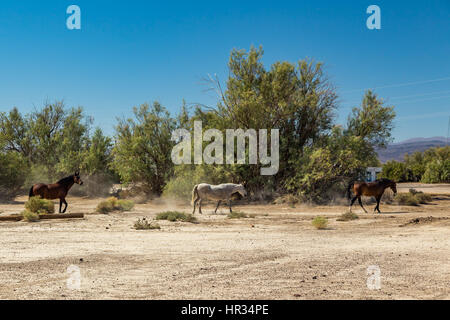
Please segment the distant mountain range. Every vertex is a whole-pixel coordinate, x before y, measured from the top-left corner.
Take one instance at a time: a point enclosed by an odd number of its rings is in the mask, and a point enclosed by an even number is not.
[[[397,143],[389,145],[386,149],[381,149],[377,150],[378,156],[381,162],[384,163],[390,160],[404,161],[404,154],[411,154],[417,151],[421,152],[433,147],[445,146],[447,142],[445,137],[432,137],[430,138],[416,138],[410,139]]]

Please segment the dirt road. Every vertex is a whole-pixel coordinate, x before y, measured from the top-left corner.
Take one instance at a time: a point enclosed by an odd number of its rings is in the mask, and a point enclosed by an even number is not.
[[[348,209],[343,206],[310,207],[306,206],[252,205],[238,207],[234,209],[257,216],[245,219],[227,219],[225,207],[218,215],[212,215],[213,205],[207,206],[203,215],[197,215],[199,224],[160,221],[161,230],[138,231],[131,228],[134,222],[141,217],[153,218],[157,213],[175,207],[171,203],[138,205],[131,213],[87,214],[84,220],[55,220],[36,223],[16,222],[0,222],[0,299],[279,299],[450,299],[450,196],[441,194],[432,204],[415,207],[381,205],[383,214],[365,214],[355,207],[360,219],[347,222],[339,222],[335,219]],[[69,212],[92,213],[100,199],[69,198]],[[381,273],[381,288],[377,290],[368,289],[368,266],[377,266]],[[72,265],[78,267],[82,276],[79,290],[70,290],[66,282],[72,276],[66,270]],[[2,215],[21,212],[26,197],[20,197],[14,204],[0,205]],[[328,218],[330,223],[328,230],[315,230],[310,221],[319,214]],[[176,209],[190,213],[189,205]],[[440,219],[417,220],[413,219],[430,216]]]

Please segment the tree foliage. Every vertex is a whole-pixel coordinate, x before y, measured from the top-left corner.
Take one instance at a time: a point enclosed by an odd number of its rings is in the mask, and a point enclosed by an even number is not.
[[[166,183],[171,176],[173,171],[173,166],[171,158],[171,152],[173,145],[171,139],[171,135],[176,126],[176,120],[172,118],[167,110],[156,101],[151,107],[147,103],[133,109],[134,119],[121,119],[115,129],[116,131],[116,141],[113,150],[113,159],[112,163],[113,167],[124,183],[138,183],[142,185],[145,191],[154,193],[160,196]]]

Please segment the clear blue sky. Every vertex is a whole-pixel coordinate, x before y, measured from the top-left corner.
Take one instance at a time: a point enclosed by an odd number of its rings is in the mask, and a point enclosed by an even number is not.
[[[112,133],[116,117],[129,116],[132,106],[157,100],[174,113],[178,111],[183,99],[190,103],[215,104],[216,99],[201,81],[207,74],[217,74],[223,82],[228,75],[226,65],[231,49],[262,45],[265,51],[264,62],[267,66],[278,60],[296,61],[308,56],[326,64],[328,73],[338,89],[341,101],[337,122],[344,123],[352,106],[358,104],[365,89],[374,88],[379,95],[395,106],[398,115],[394,134],[396,141],[417,137],[446,136],[450,110],[450,1],[352,1],[348,0],[280,1],[98,1],[94,0],[22,1],[2,0],[0,6],[0,111],[5,111],[17,106],[24,114],[42,105],[45,100],[64,99],[68,106],[82,106],[108,134]],[[83,29],[70,31],[66,27],[66,8],[72,4],[80,5]],[[367,30],[366,25],[366,8],[373,3],[381,7],[382,30]]]

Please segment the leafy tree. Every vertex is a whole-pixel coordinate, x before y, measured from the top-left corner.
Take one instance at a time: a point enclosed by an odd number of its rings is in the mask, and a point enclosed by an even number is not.
[[[332,200],[336,197],[341,197],[350,180],[353,180],[362,175],[366,166],[377,162],[377,158],[364,151],[367,147],[364,140],[359,137],[346,135],[344,130],[337,125],[333,130],[330,136],[324,138],[314,146],[307,147],[302,157],[297,160],[293,164],[296,169],[296,174],[286,180],[287,187],[289,191],[295,193],[305,200],[321,203]]]
[[[19,153],[26,158],[31,158],[33,154],[33,147],[32,138],[30,130],[30,124],[28,120],[21,115],[17,108],[13,108],[9,113],[0,112],[0,145],[4,151],[11,151]]]
[[[393,160],[385,163],[382,169],[382,171],[380,176],[398,182],[403,182],[408,181],[408,172],[407,167],[405,163]]]
[[[172,118],[165,108],[155,101],[151,107],[147,103],[133,109],[135,119],[120,120],[115,129],[116,133],[116,141],[113,151],[113,167],[124,183],[140,183],[146,191],[160,195],[168,179],[172,175],[173,169],[171,154],[173,143],[171,140],[171,135],[176,126],[176,120]]]
[[[204,122],[204,127],[214,127],[221,130],[230,129],[271,129],[276,128],[280,130],[280,167],[278,173],[275,177],[261,177],[259,165],[246,166],[241,165],[229,166],[233,176],[239,176],[240,180],[247,181],[247,186],[251,189],[255,189],[267,184],[284,188],[281,181],[295,173],[295,168],[289,164],[302,156],[304,146],[310,145],[328,132],[332,126],[333,113],[337,106],[337,96],[323,69],[323,64],[308,60],[302,60],[295,64],[287,62],[276,62],[269,69],[265,68],[262,62],[263,50],[252,47],[248,52],[244,50],[233,50],[228,64],[229,72],[225,92],[217,80],[215,86],[219,96],[219,102],[216,110],[204,112],[198,112],[195,116]]]
[[[348,120],[348,134],[363,138],[368,144],[374,148],[377,147],[385,148],[391,140],[391,132],[393,128],[393,121],[395,117],[394,107],[383,107],[384,103],[383,100],[378,98],[376,94],[369,90],[366,93],[364,97],[360,108],[354,108],[351,115]]]
[[[12,198],[17,195],[20,191],[24,183],[26,178],[30,171],[27,160],[26,160],[21,153],[8,151],[9,152],[0,152],[0,199],[4,200]]]

